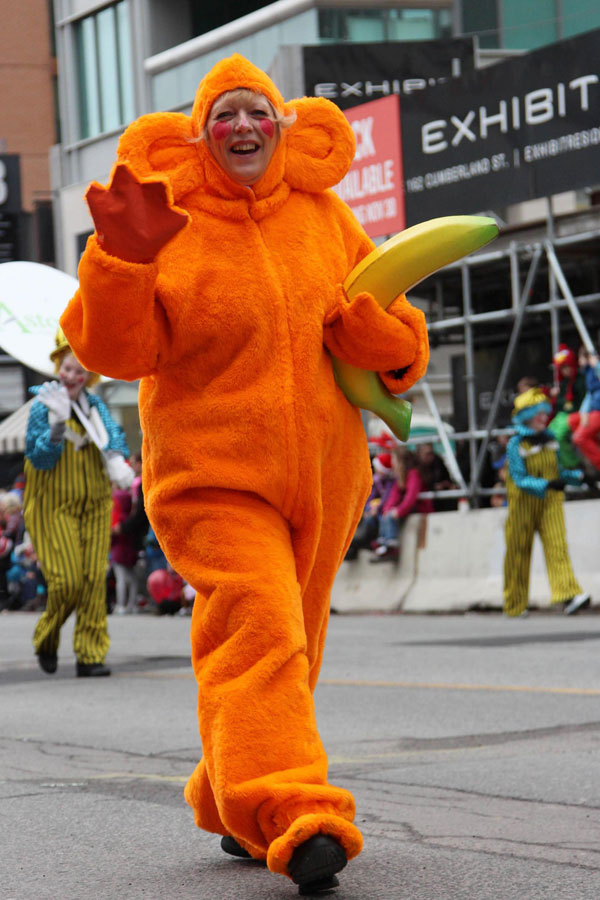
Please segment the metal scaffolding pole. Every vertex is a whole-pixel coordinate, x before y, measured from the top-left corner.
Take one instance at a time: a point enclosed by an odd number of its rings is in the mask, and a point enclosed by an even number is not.
[[[473,340],[471,320],[472,310],[472,303],[469,266],[463,262],[461,269],[463,296],[464,330],[465,338],[465,375],[467,402],[468,430],[472,433],[477,429],[476,407]],[[476,441],[474,437],[469,437],[470,483],[469,487],[471,499],[474,500],[476,496],[476,483],[474,476],[476,461]]]
[[[574,297],[556,254],[564,247],[600,241],[600,229],[585,223],[587,230],[576,233],[559,234],[553,217],[549,216],[545,234],[540,228],[532,241],[511,240],[503,250],[480,252],[445,267],[444,272],[460,272],[462,288],[462,313],[444,318],[444,290],[441,280],[435,284],[433,300],[436,312],[428,323],[429,333],[443,336],[447,340],[461,332],[464,340],[465,373],[464,377],[467,409],[467,428],[459,434],[448,434],[442,422],[434,393],[435,384],[423,385],[423,394],[443,444],[443,434],[451,441],[457,439],[468,440],[471,477],[465,491],[451,462],[452,475],[461,486],[456,495],[468,495],[475,505],[476,498],[491,493],[479,484],[490,436],[500,433],[512,433],[512,429],[498,429],[493,427],[497,418],[511,360],[515,358],[519,334],[527,317],[548,313],[553,355],[560,341],[560,311],[568,309],[584,345],[591,352],[595,348],[580,311],[586,306],[597,315],[600,291]],[[508,322],[512,321],[512,330],[485,429],[477,425],[477,391],[475,377],[475,331],[479,324]],[[510,306],[478,313],[473,310],[471,271],[481,271],[481,267],[492,266],[500,260],[510,263]],[[527,300],[542,258],[546,256],[548,267],[548,300],[529,304]],[[525,284],[521,291],[520,266],[529,263]],[[417,443],[431,440],[431,436],[425,435],[412,440]],[[444,447],[447,459],[456,461],[456,454],[449,455]],[[590,246],[590,255],[596,251]]]
[[[501,397],[517,345],[521,330],[525,309],[542,253],[542,248],[538,245],[535,250],[531,261],[530,266],[517,308],[512,330],[485,427],[486,434],[481,444],[475,465],[474,480],[478,484],[487,450],[491,431],[495,423],[499,408]]]
[[[419,384],[423,393],[436,426],[440,440],[444,449],[445,461],[449,472],[453,481],[459,484],[460,488],[467,493],[467,486],[450,443],[445,426],[438,409],[430,386],[426,379],[422,379]]]
[[[583,343],[589,353],[596,353],[595,348],[578,308],[555,253],[554,248],[551,242],[547,240],[545,243],[546,254],[551,267],[570,312]]]
[[[553,358],[557,351],[560,341],[560,328],[558,307],[556,303],[558,296],[556,278],[551,266],[548,271],[549,285],[550,318],[551,336],[551,348]],[[551,197],[547,197],[547,203],[548,209],[547,236],[549,241],[553,242],[555,237],[554,218]]]

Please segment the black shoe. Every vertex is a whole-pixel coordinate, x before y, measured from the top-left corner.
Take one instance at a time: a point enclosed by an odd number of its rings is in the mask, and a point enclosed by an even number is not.
[[[295,849],[288,865],[288,870],[294,882],[299,885],[299,895],[305,895],[325,891],[336,887],[339,883],[335,875],[345,867],[347,863],[346,853],[337,840],[326,834],[316,834]]]
[[[76,664],[76,673],[77,677],[102,677],[111,675],[111,670],[102,663],[85,664],[78,661]]]
[[[308,895],[312,895],[333,889],[339,885],[339,879],[334,875],[330,876],[330,877],[307,883],[299,886],[299,894],[304,896]]]
[[[46,674],[54,674],[57,669],[57,654],[39,652],[37,655],[40,667]]]
[[[221,849],[225,852],[236,857],[248,859],[252,858],[250,853],[243,848],[232,836],[228,835],[221,838]]]

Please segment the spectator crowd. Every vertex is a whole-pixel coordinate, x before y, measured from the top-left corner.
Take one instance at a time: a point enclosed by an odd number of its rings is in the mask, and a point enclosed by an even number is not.
[[[136,614],[142,612],[152,612],[157,615],[191,613],[195,593],[169,565],[150,526],[145,512],[141,476],[141,453],[131,455],[129,462],[136,475],[129,490],[113,486],[113,504],[111,524],[111,550],[106,565],[107,612],[117,614]],[[46,602],[46,584],[36,552],[25,526],[23,511],[25,476],[21,473],[9,488],[0,491],[0,611],[42,611]]]
[[[425,514],[457,508],[456,498],[422,496],[457,488],[431,442],[420,443],[413,450],[398,443],[391,434],[384,431],[370,439],[373,471],[373,486],[354,537],[345,558],[354,561],[361,549],[369,549],[371,563],[393,562],[399,559],[403,526],[411,513]],[[127,490],[114,485],[110,555],[107,561],[107,609],[121,616],[150,610],[158,614],[190,613],[195,592],[169,565],[146,516],[141,479],[141,454],[136,453],[128,460],[135,474],[132,486]],[[535,387],[544,393],[552,407],[548,429],[558,441],[560,465],[566,470],[583,468],[587,484],[593,486],[600,477],[600,359],[581,348],[578,353],[562,344],[553,358],[553,384],[544,386],[533,376],[523,375],[515,386],[515,397]],[[19,475],[11,487],[0,492],[0,609],[40,610],[44,608],[46,588],[42,571],[23,519],[24,475]],[[506,450],[510,434],[498,434],[489,446],[489,468],[493,490],[489,502],[492,507],[506,506]],[[456,458],[467,480],[469,475],[458,445]]]

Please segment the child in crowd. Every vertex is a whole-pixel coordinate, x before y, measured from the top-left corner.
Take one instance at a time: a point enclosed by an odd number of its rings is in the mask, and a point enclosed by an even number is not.
[[[166,557],[159,544],[152,527],[149,527],[144,542],[144,552],[146,567],[146,578],[155,571],[162,569],[166,569],[168,565]]]
[[[11,556],[11,566],[7,573],[8,588],[11,601],[11,608],[32,611],[43,609],[45,602],[46,588],[40,565],[28,533],[24,532],[22,543],[15,546]]]
[[[110,555],[113,572],[115,577],[116,605],[114,611],[118,614],[133,613],[137,611],[137,581],[135,569],[138,554],[135,545],[133,534],[122,533],[121,524],[130,516],[132,505],[131,493],[124,489],[114,489],[113,494],[113,506],[111,524],[111,551]]]
[[[10,607],[10,601],[8,589],[7,573],[11,565],[11,555],[13,547],[13,542],[5,531],[6,524],[2,512],[2,508],[0,505],[0,610]]]
[[[382,505],[378,541],[371,562],[392,561],[399,559],[399,528],[411,512],[433,512],[432,500],[419,500],[419,494],[427,489],[415,455],[404,446],[398,446],[393,454],[393,465],[395,477],[390,490]]]
[[[372,459],[373,473],[373,486],[354,536],[346,554],[345,561],[357,559],[359,550],[369,548],[377,539],[379,532],[379,518],[382,506],[390,492],[395,478],[393,469],[391,453],[385,452],[377,455]]]
[[[578,370],[577,358],[573,350],[565,344],[561,344],[553,358],[553,363],[555,375],[554,384],[549,393],[553,403],[553,417],[547,429],[556,437],[560,447],[559,451],[560,463],[563,468],[577,468],[580,464],[580,458],[572,442],[572,430],[569,423],[570,415],[578,411],[585,396],[585,374]]]
[[[516,388],[516,394],[518,395],[523,393],[531,388],[535,387],[539,387],[539,380],[534,376],[528,376],[523,376],[517,381]]]

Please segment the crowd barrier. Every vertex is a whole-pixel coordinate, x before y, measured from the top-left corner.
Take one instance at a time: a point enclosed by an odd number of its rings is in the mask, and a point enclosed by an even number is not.
[[[403,531],[399,561],[372,564],[370,551],[360,551],[358,560],[343,562],[333,587],[331,605],[337,612],[375,612],[440,613],[459,612],[471,609],[501,609],[506,507],[409,516]],[[568,543],[575,573],[583,588],[592,593],[592,604],[600,604],[600,500],[575,500],[564,504]],[[550,607],[550,593],[540,540],[536,535],[532,560],[530,587],[530,606],[538,608]]]

